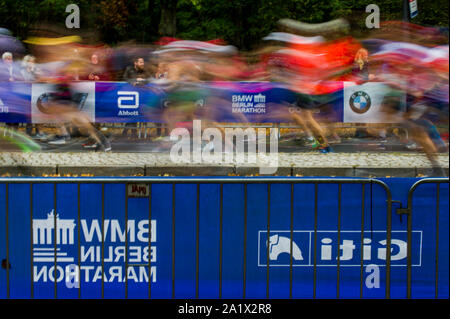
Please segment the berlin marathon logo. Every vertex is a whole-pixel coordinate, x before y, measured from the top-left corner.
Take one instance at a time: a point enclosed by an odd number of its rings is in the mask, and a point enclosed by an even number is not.
[[[246,113],[266,114],[266,96],[260,93],[255,95],[253,94],[244,94],[232,95],[231,102],[232,100],[232,113],[241,113],[248,114]]]
[[[150,227],[148,219],[137,220],[129,219],[125,230],[125,221],[116,219],[104,219],[103,226],[101,219],[80,219],[80,225],[76,224],[75,219],[63,219],[52,210],[44,219],[33,219],[33,274],[34,282],[65,282],[68,288],[78,288],[77,283],[82,282],[102,282],[102,263],[104,274],[104,282],[120,282],[131,281],[144,283],[149,281],[156,282],[157,278],[157,225],[156,220],[151,220]],[[126,261],[130,264],[143,266],[129,266],[126,272],[124,266]],[[149,274],[149,264],[151,265]],[[78,241],[78,232],[80,236]]]

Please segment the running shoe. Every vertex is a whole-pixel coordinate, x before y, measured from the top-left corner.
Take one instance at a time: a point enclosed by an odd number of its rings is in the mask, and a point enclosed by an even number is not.
[[[329,146],[323,146],[319,147],[319,149],[320,153],[325,153],[323,154],[330,153],[334,152],[332,148]]]
[[[406,147],[407,149],[412,150],[416,150],[418,147],[416,143],[412,142],[411,142],[407,144]]]
[[[93,140],[91,140],[86,143],[82,144],[82,147],[85,149],[94,149],[98,147],[98,143],[97,143]]]
[[[96,143],[96,146],[95,150],[97,151],[110,152],[112,149],[110,142],[106,141],[108,142],[103,143],[105,144]]]
[[[313,137],[308,137],[307,136],[305,145],[308,146],[309,146],[314,149],[318,148],[320,145],[318,141]]]
[[[41,140],[42,141],[47,139],[50,137],[47,134],[43,133],[37,133],[37,134],[33,136],[33,139]]]
[[[66,136],[58,136],[53,140],[49,141],[48,144],[55,145],[62,145],[66,144],[66,141],[70,140],[70,137]]]

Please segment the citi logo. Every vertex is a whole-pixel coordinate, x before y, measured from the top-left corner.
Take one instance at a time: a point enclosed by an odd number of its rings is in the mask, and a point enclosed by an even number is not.
[[[337,231],[317,231],[317,239],[312,229],[304,231],[293,231],[292,240],[292,266],[314,267],[314,258],[316,258],[316,266],[337,266],[338,258],[340,266],[361,266],[361,257],[364,265],[386,266],[387,248],[386,231],[366,231],[361,243],[361,231],[341,231],[339,241]],[[267,239],[267,231],[258,231],[258,266],[266,268],[269,259],[269,266],[290,266],[291,260],[291,235],[290,230],[272,231]],[[406,266],[407,252],[407,231],[391,231],[391,266]],[[412,231],[412,266],[421,266],[422,246],[422,231]],[[313,251],[316,244],[316,252]]]

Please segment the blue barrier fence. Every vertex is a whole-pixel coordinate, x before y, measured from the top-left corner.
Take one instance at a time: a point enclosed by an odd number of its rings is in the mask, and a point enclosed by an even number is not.
[[[0,298],[258,298],[445,298],[449,298],[449,222],[448,179],[416,186],[409,206],[408,197],[411,186],[420,179],[410,178],[372,179],[290,178],[50,178],[2,178],[0,182],[0,257],[2,264],[0,271]],[[413,214],[407,216],[395,213],[399,207],[410,207]]]

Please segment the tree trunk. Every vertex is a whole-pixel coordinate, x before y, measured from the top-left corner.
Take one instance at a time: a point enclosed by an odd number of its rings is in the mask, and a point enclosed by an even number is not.
[[[176,31],[176,14],[177,0],[161,0],[161,17],[159,27],[159,35],[164,36],[175,37]]]

